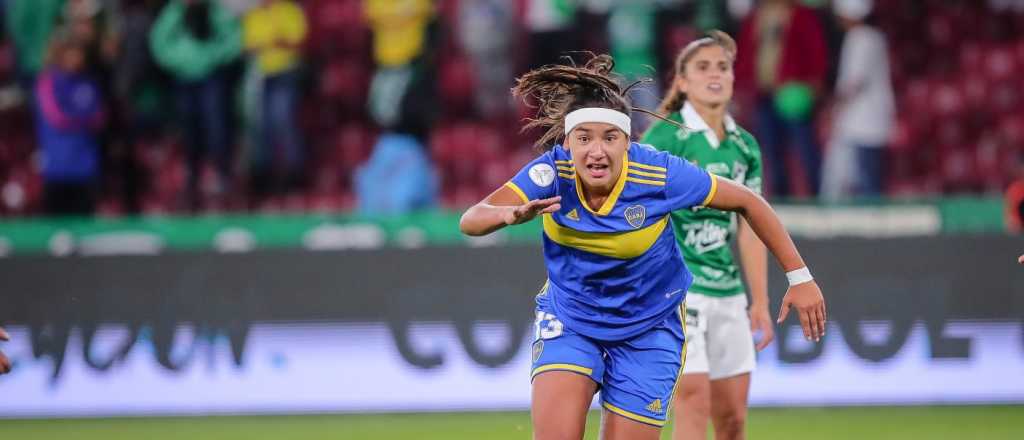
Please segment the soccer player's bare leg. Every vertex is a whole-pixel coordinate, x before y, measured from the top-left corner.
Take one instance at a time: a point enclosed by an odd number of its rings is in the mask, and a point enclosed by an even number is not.
[[[548,371],[538,375],[533,379],[531,413],[535,440],[582,440],[585,430],[587,413],[598,385],[589,377],[568,371]]]
[[[602,416],[602,423],[600,439],[605,440],[657,440],[660,438],[661,428],[650,425],[629,419],[623,416],[604,410]]]
[[[706,439],[708,423],[711,415],[711,382],[707,373],[691,373],[682,375],[678,389],[673,398],[674,423],[672,436],[673,440],[683,440]]]
[[[735,376],[711,381],[711,412],[716,440],[736,440],[745,438],[745,424],[747,413],[748,394],[750,383],[750,372]]]

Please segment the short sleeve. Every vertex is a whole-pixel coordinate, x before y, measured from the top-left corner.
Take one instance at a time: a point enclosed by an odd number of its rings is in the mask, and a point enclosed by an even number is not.
[[[525,203],[534,200],[548,198],[556,195],[555,185],[556,171],[550,151],[538,157],[526,165],[509,181],[504,185],[514,191]]]
[[[703,169],[676,156],[668,156],[666,186],[665,190],[667,201],[673,210],[684,209],[696,206],[705,206],[712,200],[717,189],[717,178]]]
[[[678,149],[674,148],[676,143],[673,135],[675,127],[668,123],[663,121],[655,121],[652,125],[643,135],[638,143],[643,144],[647,144],[660,151],[666,151],[672,154],[680,155]]]

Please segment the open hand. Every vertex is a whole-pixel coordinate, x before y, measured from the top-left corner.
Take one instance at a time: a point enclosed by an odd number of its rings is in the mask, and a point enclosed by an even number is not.
[[[784,297],[780,310],[780,315],[777,322],[782,323],[788,315],[790,308],[795,307],[797,311],[805,337],[809,340],[819,341],[825,333],[825,325],[827,316],[824,299],[818,285],[813,280],[790,287]]]
[[[770,314],[767,305],[762,306],[758,305],[752,305],[749,312],[751,328],[752,332],[760,332],[761,336],[760,340],[756,346],[756,350],[760,351],[767,347],[774,339],[774,326],[770,318]]]
[[[504,220],[507,225],[514,225],[524,223],[534,219],[537,215],[556,212],[561,209],[560,201],[562,196],[556,196],[551,198],[533,200],[525,204],[513,207],[505,212]]]

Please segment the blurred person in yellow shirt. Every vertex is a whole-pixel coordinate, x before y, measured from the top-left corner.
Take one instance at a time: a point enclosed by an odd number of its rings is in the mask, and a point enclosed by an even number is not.
[[[301,184],[305,159],[304,143],[296,119],[296,112],[299,100],[300,67],[302,54],[301,47],[307,35],[307,22],[303,10],[296,2],[289,0],[262,0],[259,5],[245,14],[243,21],[243,31],[244,45],[262,77],[261,116],[258,141],[252,156],[252,176],[258,193],[274,192],[278,193],[297,189]],[[275,158],[279,158],[284,164],[283,174],[274,170]]]
[[[435,11],[432,0],[365,0],[364,13],[373,30],[374,38],[373,44],[374,58],[379,67],[396,67],[410,63],[423,52],[426,41],[426,30]]]
[[[434,62],[421,62],[431,54],[431,35],[435,34],[435,6],[433,0],[363,0],[363,13],[373,32],[373,55],[376,68],[369,92],[368,103],[369,114],[377,125],[389,129],[401,124],[402,102],[419,87],[423,91],[433,86]]]

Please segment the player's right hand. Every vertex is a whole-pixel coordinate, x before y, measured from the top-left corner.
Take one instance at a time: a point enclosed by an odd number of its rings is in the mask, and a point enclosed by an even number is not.
[[[780,309],[780,314],[777,323],[782,323],[786,318],[791,308],[796,308],[801,325],[806,339],[817,342],[824,335],[827,316],[824,298],[816,282],[814,280],[791,286],[784,297]]]
[[[11,365],[10,360],[6,357],[2,351],[0,351],[0,374],[8,373],[11,369]],[[0,328],[0,340],[5,341],[9,340],[9,336],[3,328]]]
[[[556,212],[561,209],[560,201],[562,196],[556,196],[551,198],[532,200],[526,204],[520,205],[506,211],[504,216],[504,220],[507,225],[514,225],[524,223],[534,219],[537,215]]]

